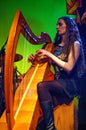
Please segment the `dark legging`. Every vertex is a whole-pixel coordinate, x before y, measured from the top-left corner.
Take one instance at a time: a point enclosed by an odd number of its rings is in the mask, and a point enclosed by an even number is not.
[[[45,81],[38,83],[37,88],[38,95],[40,102],[49,101],[47,100],[52,100],[53,95],[55,97],[56,97],[57,100],[59,104],[64,103],[69,103],[71,99],[69,99],[69,98],[65,92],[61,84],[62,83],[57,82],[59,81],[53,80],[51,81]]]

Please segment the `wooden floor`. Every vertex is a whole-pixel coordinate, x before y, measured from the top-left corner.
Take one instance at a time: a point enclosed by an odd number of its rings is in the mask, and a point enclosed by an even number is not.
[[[0,119],[0,130],[8,130],[7,126],[6,117],[6,111],[4,111],[3,114]]]

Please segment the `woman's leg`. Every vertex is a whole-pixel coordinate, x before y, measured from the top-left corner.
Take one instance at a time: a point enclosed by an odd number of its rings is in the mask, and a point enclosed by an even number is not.
[[[38,95],[40,102],[47,101],[48,100],[52,100],[52,96],[61,97],[67,97],[67,96],[64,91],[62,86],[58,81],[54,80],[52,81],[45,81],[38,83],[37,88]]]
[[[45,122],[46,126],[46,130],[55,130],[54,122],[53,109],[52,95],[56,95],[61,96],[65,95],[64,92],[64,91],[61,86],[61,84],[56,81],[52,80],[54,81],[46,81],[40,82],[37,86],[37,90],[40,103],[41,107],[43,111]]]

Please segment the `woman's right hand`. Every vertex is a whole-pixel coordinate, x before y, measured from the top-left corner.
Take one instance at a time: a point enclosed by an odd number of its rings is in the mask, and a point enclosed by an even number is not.
[[[31,54],[28,58],[28,62],[32,62],[33,63],[35,59],[35,54]]]

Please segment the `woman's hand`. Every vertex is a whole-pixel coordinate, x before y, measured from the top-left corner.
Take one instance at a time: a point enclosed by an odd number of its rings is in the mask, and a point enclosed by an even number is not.
[[[49,57],[49,53],[51,53],[43,49],[39,49],[38,51],[37,49],[37,54],[40,58],[40,56],[45,56]]]
[[[35,58],[35,54],[31,54],[28,58],[29,63],[30,62],[34,62]]]
[[[43,49],[40,49],[36,51],[37,53],[35,54],[31,54],[28,59],[28,62],[32,62],[33,63],[35,61],[42,62],[46,59],[49,58],[50,52],[47,51]],[[46,58],[46,56],[47,56],[47,57]]]

